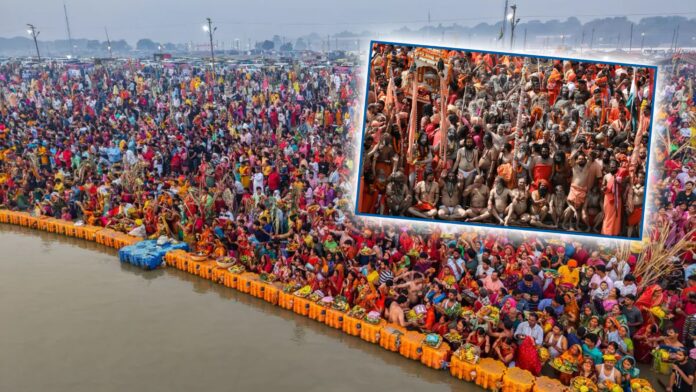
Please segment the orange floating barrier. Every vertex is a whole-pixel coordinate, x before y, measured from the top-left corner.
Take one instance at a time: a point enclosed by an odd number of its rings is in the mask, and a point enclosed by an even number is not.
[[[435,348],[425,344],[422,345],[422,353],[421,362],[425,365],[434,369],[442,369],[451,354],[451,348],[446,342],[442,342],[438,348]]]
[[[241,274],[238,274],[232,273],[228,271],[224,278],[225,279],[223,283],[226,287],[228,287],[236,289],[238,286],[240,275]]]
[[[21,217],[21,213],[19,212],[12,211],[9,215],[9,223],[16,225],[19,225],[20,223]]]
[[[268,302],[274,305],[278,304],[279,300],[279,298],[280,288],[275,285],[271,283],[267,284],[266,284],[264,288],[263,299]]]
[[[249,294],[255,297],[263,299],[266,287],[265,283],[259,280],[257,276],[255,276],[255,279],[250,280],[250,289]]]
[[[75,226],[72,222],[69,222],[65,224],[64,229],[64,233],[66,236],[75,237],[77,236],[77,230]]]
[[[9,223],[10,221],[10,211],[6,210],[0,210],[0,223]]]
[[[326,308],[318,303],[316,302],[310,302],[310,304],[308,316],[312,319],[322,323],[324,322],[326,315]]]
[[[216,283],[220,284],[224,284],[226,274],[229,274],[229,271],[227,269],[218,267],[214,267],[212,270],[212,275],[210,279]]]
[[[342,329],[345,314],[338,310],[331,308],[326,308],[325,324],[331,327],[338,329]]]
[[[381,342],[381,337],[383,328],[387,325],[386,321],[382,320],[377,324],[373,324],[363,321],[359,324],[360,330],[360,337],[364,340],[373,343]],[[397,351],[398,347],[397,349],[391,351]]]
[[[210,280],[213,278],[213,271],[216,267],[217,266],[214,260],[207,260],[202,262],[201,261],[198,271],[197,275],[205,279]]]
[[[459,358],[453,355],[450,362],[450,374],[455,377],[459,379],[471,382],[475,380],[476,374],[476,369],[477,365],[473,363]]]
[[[359,336],[361,333],[361,331],[363,320],[348,316],[347,314],[344,314],[343,319],[342,328],[343,332],[353,336]]]
[[[380,333],[379,343],[381,347],[394,352],[398,352],[401,338],[406,332],[404,328],[394,324],[389,323],[384,326],[379,333]],[[367,325],[363,325],[363,330],[367,328]]]
[[[307,316],[309,313],[311,301],[310,302],[307,298],[303,298],[295,296],[293,300],[293,311],[298,314],[305,316]]]
[[[176,267],[177,263],[179,259],[187,257],[188,253],[185,251],[180,249],[176,249],[168,252],[165,254],[164,259],[166,265],[172,267]]]
[[[251,289],[251,280],[254,280],[255,275],[247,272],[244,273],[239,275],[236,289],[244,293],[249,293]]]
[[[399,349],[399,353],[403,356],[410,359],[416,360],[420,361],[423,351],[423,342],[425,335],[417,332],[411,331],[407,331],[400,339]]]
[[[502,380],[502,392],[531,392],[535,382],[535,376],[529,371],[516,367],[508,368]]]
[[[285,309],[289,310],[293,310],[294,300],[295,296],[291,293],[288,293],[281,290],[279,290],[278,295],[278,306]]]
[[[485,389],[495,390],[500,388],[499,383],[501,383],[507,368],[502,362],[489,358],[483,358],[477,365],[475,383]]]
[[[23,213],[19,215],[19,221],[21,226],[29,227],[30,225],[31,219],[34,218],[30,215],[25,213]]]
[[[569,389],[558,380],[550,378],[546,376],[542,376],[537,378],[532,389],[533,392],[564,392]]]

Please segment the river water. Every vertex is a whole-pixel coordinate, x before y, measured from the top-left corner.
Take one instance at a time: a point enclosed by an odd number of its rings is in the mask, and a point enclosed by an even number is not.
[[[147,271],[119,263],[115,251],[86,241],[0,224],[0,391],[195,391],[200,390],[269,391],[276,390],[299,391],[482,391],[478,387],[455,379],[443,371],[436,371],[381,348],[260,300],[172,268]]]

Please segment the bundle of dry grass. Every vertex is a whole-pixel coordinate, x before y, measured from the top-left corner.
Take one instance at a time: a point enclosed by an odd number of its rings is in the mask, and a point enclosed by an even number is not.
[[[672,227],[669,225],[659,228],[655,228],[657,237],[648,241],[637,258],[634,274],[639,280],[638,284],[639,290],[659,282],[672,274],[680,268],[679,258],[684,252],[692,250],[696,246],[696,242],[690,240],[696,230],[687,233],[672,244],[668,243]],[[626,244],[617,249],[617,257],[621,257],[624,261],[630,252],[630,245]]]

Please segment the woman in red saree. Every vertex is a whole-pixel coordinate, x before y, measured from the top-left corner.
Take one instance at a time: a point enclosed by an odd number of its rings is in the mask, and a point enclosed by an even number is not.
[[[634,304],[641,312],[645,321],[644,326],[650,323],[657,321],[651,310],[653,308],[658,307],[665,303],[667,298],[663,291],[663,290],[657,283],[646,288]]]
[[[536,376],[540,376],[542,365],[538,353],[537,348],[532,337],[526,336],[520,345],[517,352],[515,366],[527,370]]]
[[[639,329],[633,337],[634,347],[634,352],[636,360],[642,363],[652,363],[653,358],[652,354],[652,350],[656,347],[661,336],[659,329],[658,324],[653,321],[648,321]]]

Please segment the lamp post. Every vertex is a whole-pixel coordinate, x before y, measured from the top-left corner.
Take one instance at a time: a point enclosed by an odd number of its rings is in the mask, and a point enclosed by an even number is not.
[[[510,8],[512,9],[512,13],[508,14],[508,20],[510,21],[511,29],[510,44],[510,48],[512,49],[514,41],[514,35],[516,26],[519,24],[520,19],[516,17],[516,13],[517,5],[511,5]]]
[[[642,32],[641,35],[641,54],[644,48],[645,32]]]
[[[211,58],[211,65],[212,69],[213,79],[215,78],[215,63],[213,43],[213,32],[216,31],[217,27],[213,27],[212,24],[211,18],[207,17],[209,18],[206,18],[207,22],[207,25],[203,25],[203,30],[208,33],[209,37],[210,48]]]
[[[35,26],[31,24],[27,24],[28,28],[27,33],[31,35],[33,39],[35,46],[38,61],[40,61],[41,60],[40,53],[37,40],[37,36],[41,33],[37,31],[36,30]]]

